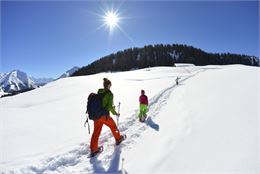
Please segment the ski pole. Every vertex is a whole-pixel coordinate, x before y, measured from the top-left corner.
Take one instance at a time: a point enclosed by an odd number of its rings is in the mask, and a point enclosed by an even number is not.
[[[119,116],[117,116],[117,127],[119,127]],[[120,103],[119,101],[118,108],[118,114],[120,114]]]

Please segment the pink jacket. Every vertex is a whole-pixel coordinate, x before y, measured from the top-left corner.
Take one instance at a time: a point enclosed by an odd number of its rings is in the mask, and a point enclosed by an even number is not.
[[[141,104],[149,105],[148,104],[148,99],[146,95],[141,95],[139,98],[140,105]]]

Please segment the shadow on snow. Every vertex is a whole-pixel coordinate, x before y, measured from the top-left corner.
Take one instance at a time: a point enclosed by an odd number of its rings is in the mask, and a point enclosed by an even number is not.
[[[153,129],[157,131],[159,131],[159,125],[154,122],[151,117],[148,117],[146,121],[146,124]]]
[[[114,148],[114,152],[111,159],[109,167],[107,170],[103,167],[102,162],[102,161],[97,159],[97,157],[94,157],[90,159],[90,163],[92,164],[93,168],[93,173],[97,174],[98,173],[105,173],[122,174],[128,174],[123,167],[124,159],[123,157],[121,164],[121,169],[119,168],[121,151],[121,146]]]

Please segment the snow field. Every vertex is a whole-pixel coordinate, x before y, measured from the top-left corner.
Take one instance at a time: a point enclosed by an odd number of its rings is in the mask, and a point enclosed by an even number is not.
[[[200,67],[183,65],[179,67],[158,67],[127,72],[113,73],[103,73],[82,77],[76,77],[58,80],[38,89],[12,97],[0,99],[0,108],[2,124],[0,132],[2,153],[0,163],[1,173],[33,174],[100,173],[210,173],[244,173],[257,174],[259,170],[259,152],[257,148],[259,141],[259,68],[236,65],[228,66],[210,66]],[[104,126],[99,143],[104,145],[104,152],[96,158],[91,159],[87,158],[89,151],[89,144],[90,136],[87,132],[87,128],[83,128],[86,99],[90,92],[95,92],[101,86],[103,77],[108,77],[112,82],[112,91],[114,95],[114,104],[121,102],[120,130],[127,135],[126,141],[117,148],[114,144],[114,140],[109,130]],[[138,99],[141,89],[145,90],[150,102],[149,117],[145,125],[137,121],[138,107]],[[175,80],[177,76],[181,77],[180,86],[175,87]],[[90,123],[92,132],[94,126]]]

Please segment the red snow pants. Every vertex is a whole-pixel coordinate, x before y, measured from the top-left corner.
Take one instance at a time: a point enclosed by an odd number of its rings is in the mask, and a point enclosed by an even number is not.
[[[98,142],[100,134],[101,133],[103,124],[104,124],[110,128],[113,135],[116,141],[120,140],[120,133],[113,119],[109,116],[103,116],[97,120],[94,121],[94,130],[91,139],[90,146],[91,152],[94,152],[98,150]]]

